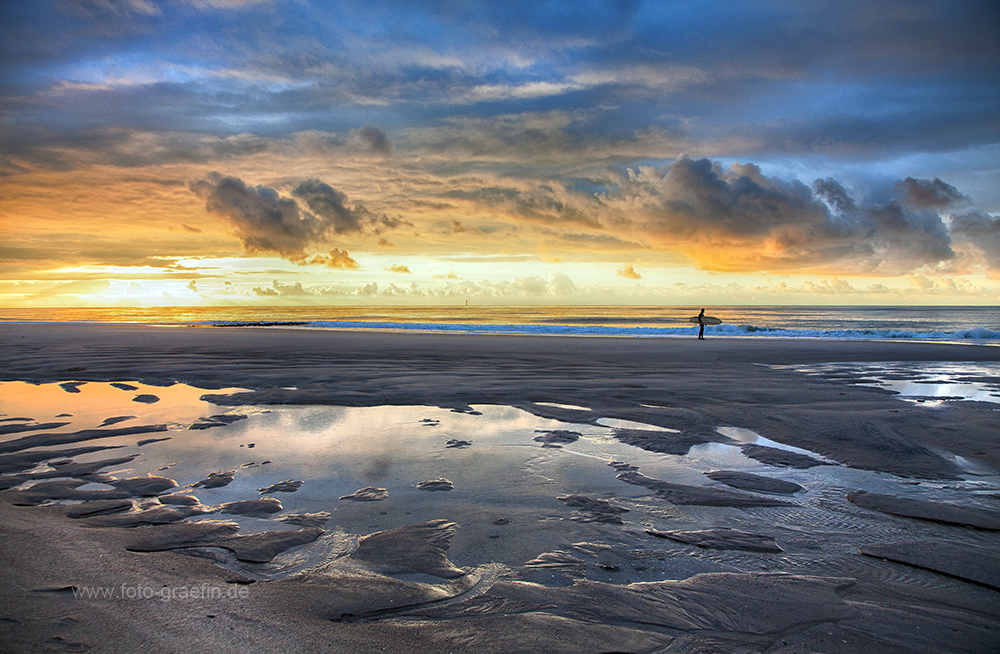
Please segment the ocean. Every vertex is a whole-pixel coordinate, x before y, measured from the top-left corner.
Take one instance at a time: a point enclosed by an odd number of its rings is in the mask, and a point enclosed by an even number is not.
[[[156,326],[260,326],[279,329],[380,330],[475,334],[548,335],[686,338],[697,334],[697,326],[689,321],[702,307],[682,306],[528,306],[280,307],[201,307],[0,309],[0,323],[18,322],[108,324],[140,324]],[[931,340],[1000,345],[1000,306],[706,306],[706,315],[719,317],[723,324],[706,327],[706,337],[749,338],[878,339]]]

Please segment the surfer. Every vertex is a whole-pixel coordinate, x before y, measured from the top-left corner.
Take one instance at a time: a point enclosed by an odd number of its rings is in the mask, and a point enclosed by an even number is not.
[[[706,325],[721,325],[723,321],[716,317],[705,315],[705,309],[703,308],[697,316],[693,316],[688,319],[690,323],[695,323],[699,325],[699,329],[698,340],[704,340],[704,329]]]

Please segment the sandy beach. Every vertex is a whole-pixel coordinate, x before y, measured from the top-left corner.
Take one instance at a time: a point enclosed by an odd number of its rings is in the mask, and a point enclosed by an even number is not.
[[[0,546],[3,558],[0,637],[9,651],[177,651],[184,649],[359,652],[992,652],[1000,641],[1000,416],[995,401],[920,402],[865,384],[878,364],[899,380],[934,364],[951,366],[964,381],[996,389],[997,377],[960,371],[1000,363],[1000,348],[957,344],[878,341],[520,337],[272,329],[0,324],[0,382],[28,382],[70,402],[75,391],[119,393],[130,409],[84,425],[81,410],[0,415]],[[335,407],[340,425],[386,424],[369,442],[348,439],[309,462],[294,458],[294,424],[332,423]],[[406,462],[373,469],[373,452],[395,449]],[[189,409],[167,391],[183,387],[205,404]],[[406,444],[384,440],[411,428]],[[281,433],[281,446],[268,450],[268,435]]]

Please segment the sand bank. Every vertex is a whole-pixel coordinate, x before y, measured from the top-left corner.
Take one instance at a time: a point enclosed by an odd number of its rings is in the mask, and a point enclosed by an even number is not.
[[[198,646],[220,651],[301,651],[366,652],[676,652],[699,651],[790,652],[993,652],[1000,632],[1000,599],[993,570],[977,570],[977,557],[1000,555],[994,495],[964,481],[968,461],[1000,468],[999,412],[984,403],[952,402],[934,410],[831,375],[808,375],[780,366],[846,362],[997,362],[997,348],[935,343],[557,338],[316,332],[287,330],[1,325],[0,371],[4,380],[43,382],[117,382],[116,388],[183,383],[206,389],[252,389],[212,399],[232,411],[265,405],[378,407],[384,405],[444,407],[472,420],[481,404],[515,406],[533,416],[580,426],[537,430],[521,444],[533,470],[523,478],[553,495],[542,513],[520,502],[513,486],[500,519],[470,492],[476,476],[463,469],[412,477],[412,492],[395,486],[372,502],[330,498],[331,511],[278,513],[319,482],[304,475],[210,506],[213,493],[236,492],[259,472],[266,441],[231,446],[250,463],[197,470],[187,481],[171,468],[132,480],[110,474],[181,440],[182,434],[101,460],[102,434],[7,416],[0,467],[9,480],[37,485],[0,492],[0,551],[2,555],[0,638],[11,651],[176,651]],[[719,470],[678,481],[619,460],[601,464],[613,494],[556,491],[559,480],[537,460],[562,465],[585,453],[589,431],[612,419],[620,446],[639,448],[648,457],[684,457],[707,446],[740,447],[766,474]],[[956,500],[914,504],[913,498],[834,491],[814,480],[846,467],[896,474],[886,485],[898,490],[911,483]],[[268,582],[255,573],[270,560],[325,551],[305,572]],[[255,422],[243,414],[215,413],[188,419],[190,433],[219,434]],[[142,411],[169,404],[166,391],[163,398],[100,424],[140,423],[102,431],[119,439],[160,429],[142,421]],[[484,432],[442,440],[434,461],[473,455],[487,445]],[[440,411],[413,424],[428,435],[446,420]],[[369,530],[343,531],[351,511],[371,523]],[[754,430],[767,439],[740,445],[737,429]],[[79,498],[84,504],[36,506],[48,498]],[[271,526],[243,534],[245,515]],[[562,530],[567,537],[547,544],[542,535]],[[418,518],[414,497],[432,514]],[[79,486],[100,480],[105,490]],[[258,491],[281,492],[280,501]]]

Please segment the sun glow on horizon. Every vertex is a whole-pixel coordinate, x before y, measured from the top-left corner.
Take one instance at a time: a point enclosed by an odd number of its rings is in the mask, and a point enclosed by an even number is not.
[[[920,14],[873,5],[862,22],[844,5],[810,9],[782,0],[706,24],[670,4],[604,5],[596,12],[567,5],[557,19],[540,5],[471,4],[469,13],[410,3],[394,4],[392,21],[377,12],[365,17],[338,3],[271,0],[246,11],[241,3],[134,3],[39,3],[0,3],[0,29],[8,54],[0,87],[8,135],[0,156],[0,306],[207,306],[215,304],[445,304],[467,300],[503,304],[992,304],[1000,294],[1000,135],[992,118],[1000,98],[1000,48],[986,4],[924,3]]]

